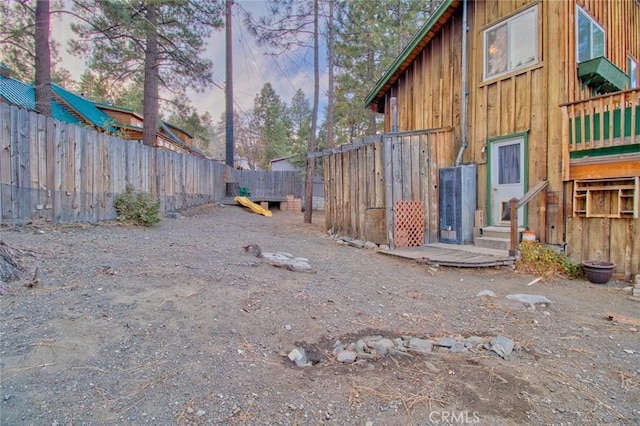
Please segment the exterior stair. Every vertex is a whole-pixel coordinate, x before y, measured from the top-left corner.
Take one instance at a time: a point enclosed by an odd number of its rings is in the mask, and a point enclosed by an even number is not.
[[[506,250],[508,251],[510,247],[510,228],[507,226],[486,226],[478,229],[478,235],[474,240],[474,245],[491,249]],[[518,235],[520,235],[524,228],[518,228]]]

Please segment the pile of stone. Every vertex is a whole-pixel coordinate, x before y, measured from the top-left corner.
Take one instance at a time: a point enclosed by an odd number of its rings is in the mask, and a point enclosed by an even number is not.
[[[395,338],[389,338],[379,335],[363,337],[356,342],[344,343],[336,341],[333,348],[333,353],[337,361],[346,364],[352,363],[358,360],[379,360],[389,356],[402,357],[418,356],[436,353],[472,353],[477,354],[483,352],[491,353],[505,359],[515,350],[519,348],[514,341],[504,336],[486,337],[479,336],[461,337],[451,336],[435,340],[419,338],[411,336],[403,336]],[[311,365],[307,363],[304,348],[295,347],[288,355],[290,360],[300,366]]]

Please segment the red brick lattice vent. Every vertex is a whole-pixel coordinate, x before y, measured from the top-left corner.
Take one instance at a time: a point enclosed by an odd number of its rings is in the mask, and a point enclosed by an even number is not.
[[[394,207],[394,236],[395,248],[402,248],[422,246],[424,239],[424,207],[422,201],[416,201],[400,200],[395,202]]]

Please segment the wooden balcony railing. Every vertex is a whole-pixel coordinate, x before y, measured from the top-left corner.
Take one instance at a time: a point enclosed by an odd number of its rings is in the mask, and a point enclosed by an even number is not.
[[[640,152],[640,89],[634,89],[595,97],[562,105],[563,129],[563,179],[570,180],[570,163],[586,157],[590,158],[607,155],[634,153]]]

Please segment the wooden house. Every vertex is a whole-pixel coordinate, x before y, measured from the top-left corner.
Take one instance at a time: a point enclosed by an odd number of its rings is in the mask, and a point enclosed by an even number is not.
[[[640,0],[443,0],[425,25],[372,90],[366,100],[367,106],[385,115],[385,132],[452,128],[452,155],[444,166],[473,163],[477,168],[475,204],[463,208],[480,211],[484,227],[502,228],[510,220],[509,199],[528,200],[517,212],[517,221],[520,228],[532,230],[541,242],[563,246],[574,260],[601,260],[616,263],[616,271],[628,278],[640,271],[639,177],[640,173]]]

